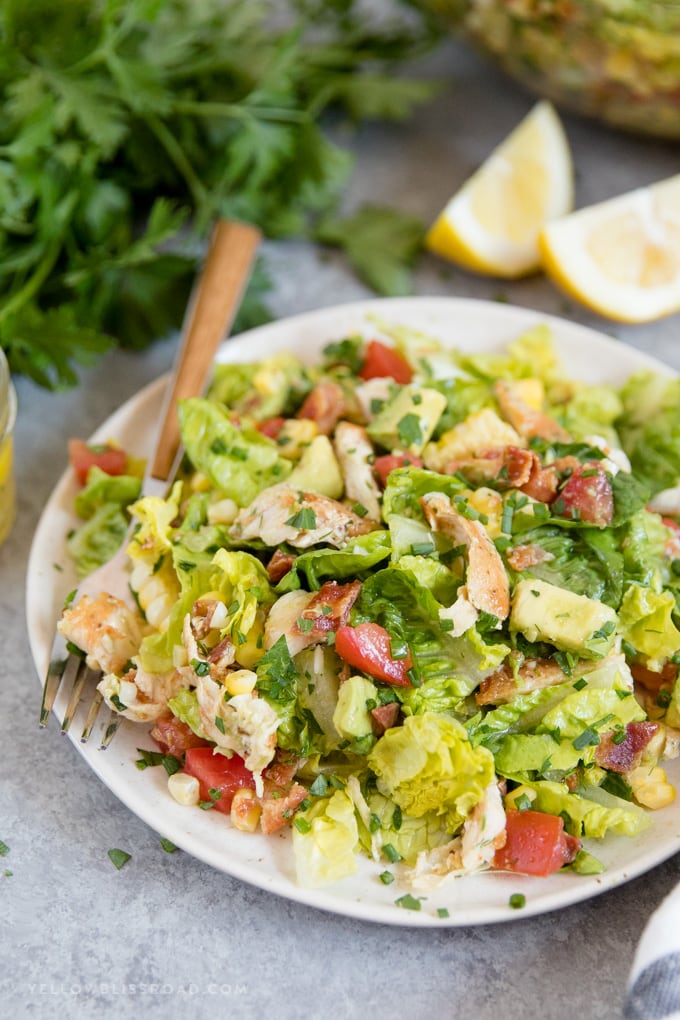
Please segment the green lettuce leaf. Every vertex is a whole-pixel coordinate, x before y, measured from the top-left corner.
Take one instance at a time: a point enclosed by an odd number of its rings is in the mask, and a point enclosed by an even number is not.
[[[614,424],[623,412],[623,404],[615,388],[603,385],[584,385],[578,384],[572,397],[562,410],[562,421],[568,432],[577,440],[583,440],[588,436],[599,435],[606,439],[612,447],[620,447],[620,441]]]
[[[234,364],[216,364],[208,397],[257,421],[280,415],[288,416],[295,412],[311,385],[309,371],[298,358],[289,353],[280,353],[267,357],[256,363]]]
[[[394,801],[374,791],[367,798],[373,825],[377,827],[382,845],[390,844],[408,865],[413,865],[418,854],[445,844],[450,840],[450,836],[440,817],[434,812],[427,813],[417,818],[401,812]],[[371,832],[359,820],[359,836],[362,847],[369,854],[372,849]]]
[[[275,710],[281,721],[277,733],[277,744],[287,750],[292,750],[304,756],[316,753],[325,753],[329,746],[324,731],[306,702],[305,691],[299,669],[290,654],[283,634],[258,662],[256,690]]]
[[[406,813],[417,818],[433,813],[442,819],[443,824],[451,833],[458,829],[494,778],[493,756],[483,747],[475,747],[469,742],[465,728],[454,720],[430,712],[420,715],[407,717],[402,726],[390,729],[380,738],[368,756],[368,765],[376,775],[379,792],[391,799]]]
[[[106,503],[98,508],[67,540],[67,549],[74,562],[75,568],[79,577],[85,577],[100,566],[109,561],[119,548],[125,537],[128,527],[128,522],[122,509],[117,503]]]
[[[306,551],[297,557],[292,568],[279,583],[276,590],[281,594],[301,587],[303,583],[310,590],[318,590],[325,581],[331,579],[336,580],[361,579],[369,574],[372,568],[390,556],[391,549],[390,536],[387,531],[377,530],[350,540],[341,550],[325,549],[317,549]]]
[[[168,701],[168,706],[174,715],[181,721],[188,725],[193,732],[201,738],[205,738],[205,734],[201,725],[199,703],[196,691],[186,688],[181,690]]]
[[[89,470],[86,484],[76,495],[74,504],[77,515],[85,520],[89,519],[96,511],[107,504],[112,504],[122,509],[138,499],[141,489],[141,479],[135,476],[129,475],[110,476],[95,465]]]
[[[248,506],[264,488],[285,480],[291,469],[290,462],[279,456],[277,444],[254,428],[238,428],[230,419],[228,412],[210,401],[199,398],[180,401],[178,409],[182,442],[188,456],[194,467],[206,475],[219,491],[230,497],[240,506]]]
[[[617,424],[624,449],[629,456],[634,474],[647,486],[652,494],[674,485],[680,478],[680,379],[670,379],[659,374],[645,371],[631,377],[621,391],[623,413]]]
[[[441,492],[451,497],[467,487],[467,483],[454,476],[445,476],[436,472],[414,467],[405,467],[394,470],[389,474],[387,485],[384,492],[382,510],[384,520],[388,522],[392,514],[397,514],[424,522],[425,518],[419,499],[429,492]]]
[[[459,355],[458,362],[460,367],[474,376],[492,382],[499,378],[506,379],[539,378],[549,387],[554,381],[564,377],[564,371],[561,367],[553,344],[550,327],[545,324],[539,324],[524,333],[516,340],[507,346],[507,352],[500,354],[487,353]]]
[[[533,577],[581,595],[599,600],[616,609],[621,599],[623,579],[623,556],[618,546],[617,537],[610,531],[591,528],[578,531],[549,526],[543,526],[521,533],[521,543],[536,545],[553,557],[519,572],[510,571],[514,582],[523,577]]]
[[[455,638],[441,627],[439,616],[440,605],[429,590],[420,584],[412,573],[394,568],[386,568],[373,575],[363,584],[361,592],[352,610],[352,623],[376,622],[387,630],[392,640],[392,646],[410,650],[413,661],[414,688],[399,688],[397,695],[409,711],[419,711],[432,692],[440,706],[444,691],[453,699],[448,708],[454,710],[458,702],[473,690],[484,676],[495,669],[509,651],[509,647],[488,645],[471,632]]]
[[[642,509],[631,517],[622,543],[625,579],[629,581],[634,581],[658,591],[667,579],[668,570],[664,557],[664,546],[669,537],[670,532],[658,514]]]
[[[586,729],[596,734],[612,729],[618,724],[625,727],[629,722],[646,719],[646,714],[630,691],[620,688],[592,688],[587,685],[579,691],[572,690],[555,706],[546,712],[540,724],[540,729],[544,732],[559,732],[562,738],[572,740],[581,737]]]
[[[572,835],[596,838],[602,838],[609,832],[635,837],[651,824],[647,813],[635,805],[596,788],[592,788],[586,796],[570,791],[565,784],[544,780],[523,784],[537,793],[532,807],[539,811],[562,816],[565,820],[565,826]]]
[[[337,882],[355,873],[358,867],[356,858],[359,836],[353,801],[344,790],[336,790],[330,797],[319,799],[304,812],[297,813],[298,824],[293,824],[292,837],[298,884],[308,888],[316,888]]]
[[[557,741],[549,734],[513,734],[502,739],[494,753],[496,771],[501,775],[508,777],[526,776],[530,772],[544,773],[550,771],[571,772],[584,758],[584,752],[575,748],[570,740]]]
[[[668,591],[656,592],[649,588],[634,584],[626,590],[619,613],[619,631],[623,638],[645,657],[647,668],[658,672],[662,669],[664,662],[680,650],[680,632],[671,619],[676,607],[674,595]]]

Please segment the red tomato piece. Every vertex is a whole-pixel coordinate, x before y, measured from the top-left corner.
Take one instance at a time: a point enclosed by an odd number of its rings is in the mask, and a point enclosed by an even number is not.
[[[128,458],[126,452],[119,448],[107,445],[97,446],[90,446],[81,439],[73,438],[69,440],[68,447],[70,463],[76,474],[78,482],[81,486],[85,485],[90,467],[97,466],[107,474],[114,476],[120,475],[125,473]]]
[[[214,809],[228,814],[231,809],[232,800],[237,790],[244,788],[255,789],[254,773],[247,769],[242,758],[235,754],[228,758],[222,754],[215,754],[210,746],[200,748],[191,748],[186,751],[184,772],[197,778],[199,783],[201,801],[207,802],[214,801]],[[219,792],[220,796],[214,799],[210,794],[210,790]]]
[[[276,416],[264,420],[257,423],[256,427],[259,432],[268,437],[274,439],[278,436],[286,420],[284,417]]]
[[[335,648],[340,657],[353,666],[376,678],[396,686],[411,686],[408,670],[412,668],[413,662],[409,652],[404,658],[398,659],[392,658],[390,634],[378,624],[369,622],[360,624],[356,627],[348,626],[341,626],[336,633]]]
[[[367,346],[363,364],[358,374],[362,379],[367,380],[378,377],[392,377],[396,383],[407,384],[411,382],[413,375],[412,369],[406,358],[396,350],[376,340],[371,340]]]
[[[564,823],[561,817],[530,810],[525,811],[509,810],[506,817],[506,845],[494,853],[493,866],[497,869],[544,877],[553,873],[574,859],[581,845],[580,841],[564,832]]]
[[[399,454],[388,454],[377,457],[373,463],[373,469],[384,488],[386,486],[388,477],[392,470],[402,467],[411,466],[421,468],[423,464],[422,460],[416,456]]]
[[[589,462],[575,469],[559,493],[552,505],[553,510],[557,516],[570,517],[601,527],[611,524],[614,510],[614,504],[611,484],[603,468],[596,462]]]

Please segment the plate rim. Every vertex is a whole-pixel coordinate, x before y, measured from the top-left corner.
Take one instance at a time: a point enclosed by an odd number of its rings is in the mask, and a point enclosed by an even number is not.
[[[285,876],[254,872],[252,866],[223,860],[209,847],[196,847],[195,838],[175,825],[169,834],[174,843],[195,858],[231,876],[286,899],[346,917],[402,927],[468,927],[532,917],[582,903],[645,873],[680,851],[680,819],[674,839],[661,854],[653,847],[627,866],[599,876],[573,876],[579,884],[551,891],[544,886],[550,879],[535,879],[496,873],[475,875],[473,880],[538,889],[540,895],[528,897],[523,911],[510,909],[508,899],[494,907],[478,907],[476,916],[450,914],[446,919],[424,911],[399,910],[392,899],[383,905],[335,894],[343,884],[311,890],[294,884]],[[485,300],[442,296],[396,298],[377,298],[325,306],[270,322],[223,341],[216,358],[217,362],[245,360],[246,349],[251,342],[259,343],[280,335],[279,349],[292,345],[283,336],[291,331],[323,328],[339,317],[364,318],[388,311],[390,321],[399,325],[401,315],[412,313],[418,319],[427,309],[495,319],[507,329],[508,337],[493,342],[500,347],[532,326],[543,322],[554,330],[558,352],[565,341],[558,335],[563,331],[614,356],[625,352],[624,362],[635,362],[635,368],[627,368],[624,375],[647,368],[674,378],[680,374],[657,358],[588,326],[533,309]],[[29,647],[41,684],[51,645],[42,640],[30,608],[35,602],[42,561],[40,551],[47,535],[55,535],[54,511],[74,484],[68,466],[52,489],[41,514],[32,539],[27,566],[25,593]],[[107,759],[97,759],[91,745],[82,745],[73,732],[68,737],[97,776],[125,806],[157,832],[167,834],[167,826],[158,826],[167,804],[163,800],[151,804],[123,779],[112,785],[103,768]],[[99,440],[120,430],[124,422],[161,399],[170,374],[166,372],[131,395],[95,429],[90,439]],[[448,890],[461,882],[471,882],[471,877],[451,878]],[[318,342],[328,343],[332,337],[324,336]],[[53,590],[61,587],[54,577]],[[418,326],[427,333],[427,325]],[[134,730],[135,724],[124,724]]]

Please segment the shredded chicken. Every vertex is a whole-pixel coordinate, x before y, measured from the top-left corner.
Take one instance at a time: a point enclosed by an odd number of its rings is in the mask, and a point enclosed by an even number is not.
[[[502,620],[506,619],[510,610],[510,596],[508,579],[501,557],[480,521],[469,520],[457,511],[448,497],[440,493],[433,492],[425,495],[421,501],[428,524],[435,531],[441,532],[458,544],[463,544],[467,547],[468,561],[466,577],[467,599],[477,609],[488,613]]]
[[[543,412],[533,408],[523,400],[518,391],[516,385],[506,380],[497,380],[494,385],[494,390],[502,415],[517,431],[520,435],[526,438],[535,436],[554,441],[566,442],[570,440],[569,433],[555,420]]]
[[[367,517],[375,521],[380,521],[380,489],[374,476],[369,458],[373,457],[374,450],[364,427],[348,422],[340,422],[335,430],[334,443],[335,453],[339,461],[344,481],[346,498],[362,505],[367,510]]]
[[[158,673],[149,673],[136,664],[120,677],[112,673],[106,674],[98,684],[98,689],[111,709],[135,722],[154,722],[167,712],[167,702],[189,684],[181,669]]]
[[[297,548],[307,548],[322,543],[341,548],[350,538],[373,531],[376,523],[358,515],[338,501],[313,492],[303,492],[282,484],[263,490],[247,508],[241,510],[236,520],[229,530],[230,537],[237,542],[246,542],[259,539],[269,546],[275,546],[285,542]]]
[[[66,608],[57,626],[64,638],[85,652],[87,665],[93,670],[105,673],[118,673],[138,650],[142,637],[141,622],[134,612],[120,599],[107,593],[101,593],[95,597],[83,595],[74,606]]]

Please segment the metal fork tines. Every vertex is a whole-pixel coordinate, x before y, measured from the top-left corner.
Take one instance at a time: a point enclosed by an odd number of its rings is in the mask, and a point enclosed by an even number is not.
[[[64,655],[55,657],[50,661],[43,693],[40,715],[40,726],[45,728],[59,691],[68,689],[68,684],[71,684],[67,705],[62,718],[61,732],[65,734],[69,731],[84,692],[101,679],[102,674],[90,668],[82,656],[64,648]],[[104,699],[100,691],[95,689],[90,703],[80,739],[84,743],[89,740]],[[105,726],[100,746],[100,750],[106,750],[124,718],[112,710]]]

